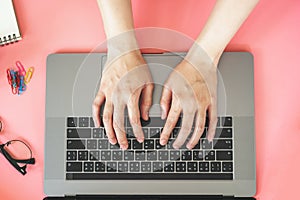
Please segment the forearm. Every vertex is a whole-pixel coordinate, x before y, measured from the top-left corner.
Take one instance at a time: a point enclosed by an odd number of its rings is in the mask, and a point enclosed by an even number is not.
[[[101,12],[102,18],[107,39],[108,49],[109,51],[113,50],[118,54],[123,53],[129,51],[138,49],[138,47],[134,32],[133,16],[132,15],[131,0],[97,0],[98,5]]]
[[[216,4],[209,18],[202,31],[196,40],[196,44],[206,52],[210,56],[214,63],[217,63],[222,53],[227,45],[245,20],[258,2],[258,0],[217,0]]]

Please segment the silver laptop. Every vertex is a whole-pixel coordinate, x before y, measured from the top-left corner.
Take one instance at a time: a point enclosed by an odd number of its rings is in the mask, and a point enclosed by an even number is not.
[[[205,137],[207,126],[198,144],[191,151],[183,147],[178,150],[172,149],[172,143],[180,128],[180,119],[177,124],[167,145],[163,146],[159,144],[159,135],[164,123],[160,118],[160,109],[159,102],[163,84],[172,70],[184,57],[184,53],[145,54],[144,57],[148,64],[155,84],[153,99],[153,105],[150,111],[150,121],[142,122],[145,139],[143,144],[138,143],[132,135],[132,130],[126,116],[125,123],[129,146],[128,150],[121,150],[118,145],[109,144],[103,127],[95,128],[92,118],[92,103],[97,92],[106,58],[106,53],[90,53],[52,54],[47,57],[46,107],[45,118],[46,122],[45,137],[44,191],[48,199],[56,198],[67,199],[108,199],[117,197],[121,199],[246,199],[252,199],[256,192],[255,149],[253,56],[246,52],[224,52],[221,58],[218,67],[218,126],[216,130],[216,136],[211,144]]]

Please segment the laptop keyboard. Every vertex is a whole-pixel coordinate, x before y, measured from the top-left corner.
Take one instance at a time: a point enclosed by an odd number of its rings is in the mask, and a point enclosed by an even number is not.
[[[233,118],[230,116],[218,117],[218,123],[216,131],[216,135],[212,143],[206,139],[207,126],[206,122],[204,132],[198,144],[191,150],[186,149],[185,144],[178,150],[173,149],[172,144],[180,130],[181,119],[179,120],[171,135],[168,144],[164,146],[160,145],[159,140],[161,131],[165,121],[157,117],[153,117],[148,121],[142,121],[143,130],[145,137],[145,142],[139,143],[134,136],[128,118],[125,119],[126,132],[129,144],[127,150],[121,150],[117,143],[115,146],[109,143],[103,127],[95,128],[92,117],[67,117],[66,124],[66,180],[79,180],[122,179],[182,179],[205,180],[233,180]]]

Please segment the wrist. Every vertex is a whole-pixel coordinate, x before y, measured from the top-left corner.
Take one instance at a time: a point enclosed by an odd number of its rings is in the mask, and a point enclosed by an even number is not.
[[[215,70],[217,69],[217,65],[220,57],[210,54],[203,48],[198,43],[194,43],[188,52],[185,58],[185,60],[189,62],[191,64],[197,69],[203,71],[201,70],[205,70],[202,68],[211,68],[208,70]]]
[[[112,59],[119,56],[132,52],[140,53],[139,47],[135,36],[134,30],[128,30],[130,31],[123,32],[115,36],[110,38],[107,40],[107,44],[108,56]]]

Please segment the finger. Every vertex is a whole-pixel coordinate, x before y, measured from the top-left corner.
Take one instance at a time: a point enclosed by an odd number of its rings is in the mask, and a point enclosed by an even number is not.
[[[117,142],[113,128],[112,121],[113,110],[113,106],[111,101],[106,101],[105,104],[103,112],[103,122],[106,132],[106,134],[110,143],[114,144],[118,143]]]
[[[101,123],[100,116],[101,105],[103,104],[105,100],[105,96],[102,92],[98,92],[98,93],[95,98],[93,102],[92,109],[93,119],[96,127],[100,127]]]
[[[178,98],[174,98],[169,112],[163,129],[160,138],[160,144],[162,145],[166,145],[172,132],[172,131],[176,125],[177,122],[181,112],[181,108],[180,104],[177,99]]]
[[[130,96],[129,101],[127,105],[128,113],[130,122],[133,129],[134,134],[137,139],[138,142],[142,143],[144,140],[144,136],[141,125],[140,118],[139,103],[139,99],[140,93],[142,91],[137,91]]]
[[[217,103],[215,102],[213,102],[208,108],[209,121],[209,125],[207,133],[207,137],[208,141],[212,141],[215,135],[216,128],[218,119],[217,118]]]
[[[160,104],[162,109],[162,113],[161,118],[164,119],[167,117],[170,106],[171,101],[172,97],[172,91],[165,86],[164,87],[162,92],[161,101],[160,99]]]
[[[152,103],[152,99],[153,89],[154,87],[152,83],[148,83],[145,88],[142,90],[141,105],[141,107],[140,105],[142,117],[144,120],[148,120],[149,118],[149,111],[151,107]]]
[[[173,144],[173,148],[175,149],[179,149],[184,143],[189,135],[193,124],[195,113],[196,112],[183,112],[182,122],[181,126],[180,131],[176,139]]]
[[[199,141],[204,131],[206,115],[206,110],[204,109],[202,109],[197,112],[195,123],[195,126],[193,134],[188,143],[186,147],[189,149],[195,148],[194,147]]]
[[[125,131],[124,124],[124,110],[125,106],[121,104],[115,104],[114,108],[113,117],[113,126],[116,136],[118,142],[121,148],[125,150],[128,148],[128,143]]]

